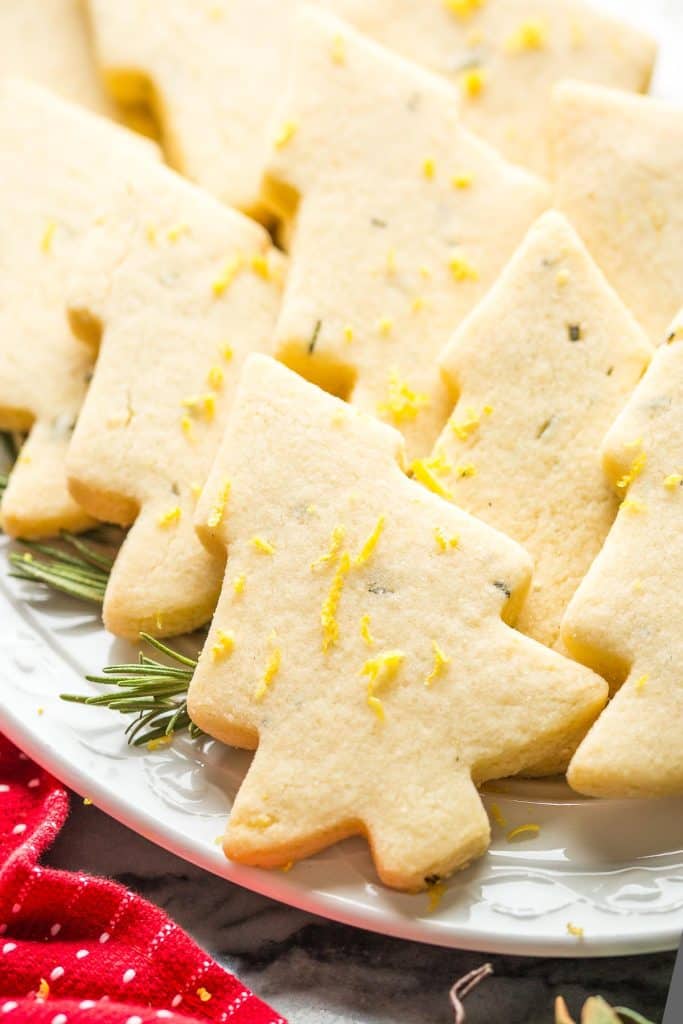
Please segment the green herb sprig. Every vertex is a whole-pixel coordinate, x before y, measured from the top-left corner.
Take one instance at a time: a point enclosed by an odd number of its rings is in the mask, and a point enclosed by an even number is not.
[[[197,662],[146,633],[140,633],[140,639],[166,657],[173,665],[158,661],[140,652],[137,662],[106,667],[100,676],[86,676],[87,680],[96,684],[115,686],[116,690],[97,696],[62,694],[61,699],[70,702],[107,708],[125,715],[136,715],[125,731],[130,746],[140,746],[167,741],[180,732],[187,731],[193,740],[204,734],[191,720],[187,706],[187,693]]]
[[[99,544],[93,542],[100,535],[96,532],[87,535],[87,540],[69,533],[62,533],[58,546],[22,540],[23,551],[10,553],[9,558],[12,569],[10,576],[34,582],[76,598],[101,606],[113,563],[113,557]]]

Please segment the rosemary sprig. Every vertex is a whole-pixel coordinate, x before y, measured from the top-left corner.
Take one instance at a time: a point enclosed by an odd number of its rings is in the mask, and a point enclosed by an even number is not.
[[[61,699],[71,702],[108,708],[125,715],[131,714],[136,716],[125,731],[130,745],[137,746],[160,743],[170,739],[174,734],[187,730],[193,740],[204,734],[191,720],[187,708],[187,692],[197,662],[164,644],[146,633],[141,633],[140,638],[175,664],[170,665],[153,659],[140,652],[138,661],[134,663],[105,667],[101,676],[86,676],[88,681],[101,685],[111,685],[117,689],[95,697],[69,694],[61,695]]]
[[[113,563],[113,558],[91,542],[99,536],[93,531],[87,540],[68,533],[62,533],[59,547],[35,542],[21,541],[25,551],[11,553],[8,557],[13,570],[9,573],[13,577],[38,583],[76,598],[101,605]]]

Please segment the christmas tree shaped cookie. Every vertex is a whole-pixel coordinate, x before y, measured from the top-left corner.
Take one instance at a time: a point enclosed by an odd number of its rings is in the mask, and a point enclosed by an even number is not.
[[[142,0],[89,0],[98,57],[110,92],[124,107],[148,105],[158,120],[167,156],[174,167],[227,203],[258,217],[264,213],[259,196],[259,185],[268,146],[266,126],[285,74],[288,35],[296,0],[164,0],[163,5]]]
[[[253,355],[246,365],[230,424],[197,509],[198,530],[208,547],[228,550],[227,572],[215,617],[189,692],[192,720],[223,742],[257,751],[233,808],[224,846],[230,858],[272,868],[308,855],[350,834],[367,835],[382,880],[401,889],[419,889],[452,872],[486,850],[490,830],[475,784],[520,770],[590,723],[605,702],[606,684],[591,672],[522,635],[507,624],[524,597],[529,575],[528,557],[514,542],[416,484],[400,470],[400,434],[325,393],[274,361]]]
[[[541,216],[491,291],[456,334],[442,359],[443,370],[458,401],[430,459],[414,466],[416,477],[521,543],[534,559],[533,585],[517,622],[518,628],[548,646],[557,643],[562,616],[571,597],[601,547],[616,513],[617,501],[602,472],[599,449],[606,432],[646,368],[652,350],[641,329],[613,291],[564,217],[553,211]]]
[[[266,126],[286,78],[292,19],[304,5],[300,0],[138,0],[88,0],[99,58],[111,94],[126,107],[151,106],[161,127],[172,165],[230,204],[262,217],[259,183],[266,154]],[[462,115],[469,125],[513,160],[544,174],[547,169],[547,120],[552,84],[568,75],[626,89],[646,89],[656,49],[651,39],[575,0],[457,0],[317,0],[315,5],[342,17],[378,41],[453,81],[462,100]]]
[[[66,281],[80,241],[102,199],[157,158],[156,148],[116,125],[69,104],[38,87],[17,81],[6,81],[0,89],[0,285],[0,429],[30,431],[2,501],[2,529],[8,534],[30,537],[50,535],[62,529],[80,529],[92,522],[68,494],[64,470],[65,452],[91,372],[93,353],[70,334],[65,311]]]
[[[103,114],[111,114],[111,107],[101,83],[91,50],[87,23],[81,0],[3,0],[0,4],[0,62],[3,77],[14,76],[35,81],[76,103],[81,104]]]
[[[85,341],[103,339],[94,375],[67,457],[69,487],[81,506],[97,518],[132,526],[115,563],[104,600],[104,625],[118,635],[136,637],[141,630],[164,636],[188,632],[211,618],[222,580],[224,557],[211,556],[199,542],[192,526],[195,505],[226,424],[241,366],[248,352],[268,350],[281,296],[284,262],[263,228],[224,206],[164,167],[154,167],[120,192],[85,241],[71,281],[69,303],[72,324]]]
[[[292,247],[292,266],[276,335],[277,355],[302,375],[391,423],[403,431],[411,455],[428,452],[448,414],[448,401],[435,360],[454,328],[488,288],[536,215],[547,205],[548,194],[541,182],[509,164],[460,125],[457,94],[450,85],[362,38],[337,20],[309,8],[297,18],[292,72],[289,88],[278,109],[273,153],[268,168],[266,191],[272,203],[288,216],[298,207]]]
[[[623,89],[645,91],[649,82],[657,46],[651,38],[580,0],[432,0],[416,4],[415,0],[322,0],[325,5],[386,46],[454,81],[462,97],[462,115],[469,128],[498,148],[508,159],[542,174],[548,174],[548,141],[553,83],[569,77]]]
[[[554,159],[557,187],[557,204],[569,217],[605,274],[648,333],[653,344],[659,344],[681,303],[683,274],[683,107],[659,100],[568,82],[555,88]]]
[[[562,630],[564,642],[574,656],[596,668],[620,688],[575,754],[568,777],[576,790],[594,796],[620,797],[683,794],[683,687],[681,680],[683,641],[680,625],[680,572],[683,548],[683,314],[664,345],[656,353],[650,368],[606,438],[604,453],[605,470],[623,500],[620,512],[605,544],[567,611]]]

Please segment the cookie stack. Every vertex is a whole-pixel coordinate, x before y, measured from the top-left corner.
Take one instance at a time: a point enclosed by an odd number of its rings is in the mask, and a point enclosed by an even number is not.
[[[487,850],[490,826],[476,788],[491,778],[564,772],[577,791],[594,796],[654,796],[683,792],[677,580],[683,483],[683,326],[668,327],[683,302],[683,109],[645,96],[656,51],[652,40],[574,0],[383,0],[90,2],[90,36],[75,1],[4,4],[0,32],[13,78],[0,84],[1,336],[0,428],[28,434],[2,499],[2,528],[13,537],[40,538],[109,521],[128,529],[107,584],[103,624],[118,637],[176,636],[211,624],[188,697],[191,720],[217,740],[257,751],[233,806],[225,853],[244,863],[281,868],[353,833],[367,836],[381,880],[403,890],[427,888]],[[56,25],[48,52],[44,9]],[[113,118],[156,137],[142,140]]]

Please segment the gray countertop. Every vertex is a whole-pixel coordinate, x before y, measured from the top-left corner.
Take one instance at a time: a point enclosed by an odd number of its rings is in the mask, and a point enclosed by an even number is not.
[[[326,921],[261,897],[202,871],[153,845],[74,797],[71,818],[47,859],[53,866],[112,876],[163,908],[211,954],[294,1024],[453,1024],[447,991],[455,979],[488,959],[496,973],[468,999],[468,1024],[553,1024],[553,996],[562,992],[575,1010],[589,994],[599,993],[615,1004],[631,1006],[655,1021],[661,1021],[674,962],[674,954],[602,960],[531,959],[482,955],[442,949],[391,939]]]

